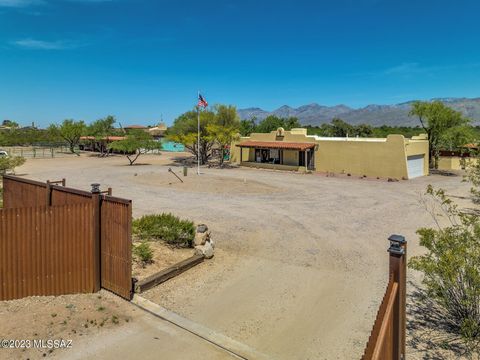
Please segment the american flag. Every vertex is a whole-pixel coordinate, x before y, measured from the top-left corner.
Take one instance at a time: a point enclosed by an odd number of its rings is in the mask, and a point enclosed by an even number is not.
[[[206,108],[208,105],[208,103],[200,93],[198,95],[198,104],[196,104],[200,107]]]

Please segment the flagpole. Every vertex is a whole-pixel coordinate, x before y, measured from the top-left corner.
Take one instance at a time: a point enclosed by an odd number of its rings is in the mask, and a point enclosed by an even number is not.
[[[200,107],[201,106],[197,105],[197,175],[200,175]],[[198,94],[197,98],[198,100],[200,96],[200,92],[198,90]]]

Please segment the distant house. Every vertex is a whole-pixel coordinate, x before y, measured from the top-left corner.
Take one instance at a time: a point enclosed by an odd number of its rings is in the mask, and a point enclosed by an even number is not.
[[[153,136],[154,139],[160,139],[164,137],[167,129],[167,127],[164,123],[160,123],[158,126],[152,127],[148,129],[149,133]]]
[[[447,171],[452,170],[465,170],[467,166],[478,160],[476,156],[471,154],[477,154],[479,149],[479,144],[466,144],[458,150],[450,151],[452,150],[440,150],[439,155],[438,169]]]
[[[141,130],[148,131],[148,127],[147,126],[139,125],[131,125],[123,127],[126,131],[131,130]]]

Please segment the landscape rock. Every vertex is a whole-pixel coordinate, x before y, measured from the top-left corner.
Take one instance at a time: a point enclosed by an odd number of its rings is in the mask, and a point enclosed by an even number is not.
[[[208,226],[204,224],[201,224],[197,225],[197,233],[203,233],[207,232],[208,228]]]
[[[212,239],[209,237],[208,241],[212,247],[214,250],[215,248],[215,244],[213,240],[214,239]]]
[[[214,249],[211,244],[210,242],[206,242],[205,246],[204,244],[204,249],[205,253],[204,254],[206,259],[211,259],[214,255]]]
[[[210,242],[206,242],[205,245],[203,245],[195,246],[195,254],[197,255],[201,255],[205,256],[206,259],[209,259],[213,257],[214,255],[214,250]]]
[[[210,237],[210,233],[208,232],[198,232],[195,234],[194,245],[198,246],[199,245],[204,245]]]
[[[399,180],[395,178],[388,178],[388,182],[398,182]]]

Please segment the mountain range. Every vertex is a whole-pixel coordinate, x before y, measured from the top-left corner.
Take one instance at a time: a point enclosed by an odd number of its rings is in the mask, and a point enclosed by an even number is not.
[[[287,105],[284,105],[273,111],[267,111],[260,108],[253,108],[239,109],[238,112],[241,119],[250,119],[254,117],[259,121],[270,115],[275,115],[279,117],[297,117],[302,125],[307,125],[318,126],[324,123],[329,123],[333,118],[337,117],[353,125],[364,124],[375,126],[387,125],[392,126],[415,126],[419,125],[418,118],[409,116],[408,114],[414,101],[410,101],[402,103],[390,105],[369,105],[362,108],[354,108],[344,105],[326,106],[315,103],[294,108]],[[435,98],[430,101],[436,100],[441,101],[453,109],[461,112],[467,117],[469,117],[474,125],[480,125],[480,98]]]

